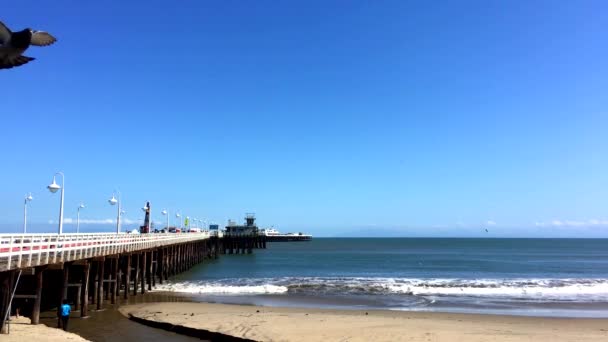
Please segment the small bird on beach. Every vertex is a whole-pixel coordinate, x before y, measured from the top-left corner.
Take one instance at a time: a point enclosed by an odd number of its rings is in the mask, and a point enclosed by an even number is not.
[[[56,38],[44,31],[36,31],[29,28],[17,32],[13,32],[0,21],[0,69],[8,69],[25,64],[35,59],[34,58],[21,55],[28,49],[30,45],[39,46],[47,46],[56,42]]]

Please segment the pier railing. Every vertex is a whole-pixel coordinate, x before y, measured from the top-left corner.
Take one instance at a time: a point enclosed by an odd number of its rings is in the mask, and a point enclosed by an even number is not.
[[[29,267],[71,261],[120,253],[126,253],[180,243],[206,239],[210,237],[210,232],[202,232],[198,233],[160,233],[146,234],[108,233],[64,234],[0,234],[0,272],[18,268]]]

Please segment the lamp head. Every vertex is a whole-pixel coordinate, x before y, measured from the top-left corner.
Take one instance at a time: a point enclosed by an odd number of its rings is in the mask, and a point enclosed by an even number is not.
[[[113,194],[112,197],[112,198],[107,201],[112,205],[118,204],[116,203],[118,202],[114,195]]]
[[[55,177],[53,177],[53,181],[52,184],[48,185],[47,188],[48,188],[50,192],[54,193],[58,191],[58,190],[62,188],[56,183]]]
[[[161,211],[162,215],[167,215],[168,214],[167,210],[164,209]]]
[[[32,195],[31,194],[30,192],[25,198],[26,201],[32,201],[33,199]]]

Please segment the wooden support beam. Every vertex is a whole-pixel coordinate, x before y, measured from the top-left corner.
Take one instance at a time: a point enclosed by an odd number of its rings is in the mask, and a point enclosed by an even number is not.
[[[156,279],[158,267],[158,251],[154,251],[154,249],[151,253],[152,259],[152,273],[151,271],[152,277],[151,276],[152,281],[152,287],[155,287],[156,285]]]
[[[135,267],[134,274],[133,295],[134,296],[138,295],[137,294],[138,285],[139,269],[140,271],[139,255],[137,254],[134,255],[135,258],[134,263]]]
[[[105,262],[103,261],[98,261],[98,265],[97,292],[97,296],[96,300],[97,310],[101,310],[103,301],[103,286],[104,270]]]
[[[126,260],[124,274],[125,281],[124,282],[124,300],[128,299],[130,283],[131,265],[131,255],[126,255]]]
[[[112,270],[112,276],[114,280],[113,281],[111,285],[111,304],[115,304],[118,291],[119,284],[118,279],[118,274],[119,264],[120,258],[116,258],[112,260],[111,261],[113,265]]]
[[[31,324],[35,325],[39,324],[40,310],[41,301],[43,284],[43,274],[45,267],[37,267],[35,275],[36,292],[35,296],[34,305],[32,311]]]
[[[110,286],[112,281],[113,281],[111,277],[112,277],[113,272],[112,271],[112,259],[110,258],[106,258],[106,263],[108,263],[108,267],[106,270],[107,278],[103,280],[104,294],[104,298],[106,301],[110,299],[109,295],[110,293]]]
[[[91,260],[92,274],[91,278],[92,284],[91,282],[92,290],[92,294],[90,297],[90,304],[96,304],[97,295],[98,289],[98,284],[97,280],[98,274],[98,263]]]
[[[146,267],[146,279],[148,290],[149,291],[153,290],[152,289],[152,268],[153,252],[146,252],[147,255],[148,253],[148,261]]]
[[[141,255],[141,263],[140,268],[142,273],[141,276],[141,294],[145,294],[145,290],[146,272],[147,274],[146,269],[147,268],[146,261],[146,252],[143,252]]]
[[[36,299],[38,296],[35,294],[31,295],[23,294],[15,294],[13,297],[13,299]]]
[[[159,258],[159,262],[157,265],[158,268],[159,284],[163,285],[164,269],[164,265],[165,261],[164,260],[165,253],[164,252],[164,248],[160,248],[158,251],[157,259],[158,258]]]
[[[90,270],[91,266],[89,261],[83,266],[82,287],[80,303],[81,305],[81,313],[80,317],[87,317],[88,313],[88,298],[89,282]]]
[[[63,270],[64,268],[64,263],[60,262],[61,263],[50,264],[48,265],[48,269],[51,270]]]

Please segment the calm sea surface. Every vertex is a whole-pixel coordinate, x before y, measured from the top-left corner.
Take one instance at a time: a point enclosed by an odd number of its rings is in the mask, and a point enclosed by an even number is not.
[[[410,238],[318,238],[308,242],[269,243],[267,250],[255,250],[253,255],[225,255],[214,261],[202,264],[161,286],[160,290],[194,295],[195,299],[205,301],[264,305],[426,311],[491,313],[551,316],[608,317],[608,239],[470,239]]]

